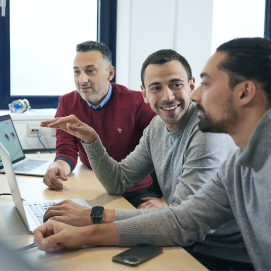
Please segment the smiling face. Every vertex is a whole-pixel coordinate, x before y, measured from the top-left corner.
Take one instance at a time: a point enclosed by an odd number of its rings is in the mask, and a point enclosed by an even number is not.
[[[78,52],[75,57],[74,62],[74,79],[76,87],[78,92],[84,100],[89,101],[94,105],[98,105],[103,99],[106,95],[109,89],[109,81],[113,80],[114,74],[114,67],[109,64],[109,62],[104,59],[101,53],[97,50],[91,50],[93,51],[82,52]]]
[[[233,90],[238,89],[238,85],[232,89],[229,86],[229,77],[228,73],[220,69],[219,68],[220,63],[225,59],[226,55],[224,52],[216,52],[208,61],[201,74],[202,81],[201,86],[194,91],[192,95],[192,100],[196,102],[199,109],[198,116],[200,118],[199,127],[203,132],[223,132],[231,134],[234,130],[235,125],[238,120],[238,116],[235,104],[235,96],[238,92]]]
[[[161,65],[157,64],[151,64],[147,66],[144,75],[144,81],[145,89],[142,84],[141,86],[145,103],[149,103],[153,111],[163,119],[167,128],[171,132],[178,128],[186,113],[189,107],[192,90],[194,89],[194,77],[189,82],[186,70],[180,62],[176,60],[171,61]]]

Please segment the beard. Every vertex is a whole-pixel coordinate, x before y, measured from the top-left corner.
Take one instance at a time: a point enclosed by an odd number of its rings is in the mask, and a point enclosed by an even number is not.
[[[98,97],[98,99],[100,94],[96,89],[96,88],[93,84],[90,84],[86,85],[76,85],[77,91],[83,100],[91,102],[96,100],[95,99]],[[83,92],[81,89],[81,87],[86,87],[90,88],[88,92]]]
[[[209,115],[207,115],[203,107],[199,104],[197,104],[197,108],[203,112],[204,116],[200,118],[200,120],[198,124],[199,128],[202,132],[225,133],[229,133],[230,131],[237,119],[237,115],[236,111],[231,107],[232,103],[227,103],[228,107],[223,110],[224,112],[225,117],[219,120],[214,120],[214,118]]]

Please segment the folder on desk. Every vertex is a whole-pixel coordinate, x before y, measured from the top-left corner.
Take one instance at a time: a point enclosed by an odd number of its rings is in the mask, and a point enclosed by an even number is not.
[[[5,170],[8,182],[14,203],[28,230],[31,233],[39,226],[43,223],[43,216],[48,207],[49,207],[56,203],[63,201],[63,199],[59,200],[53,200],[31,201],[27,201],[22,199],[20,193],[15,174],[13,168],[9,153],[0,142],[0,154]],[[91,207],[85,200],[81,199],[70,199],[78,204],[91,208]]]

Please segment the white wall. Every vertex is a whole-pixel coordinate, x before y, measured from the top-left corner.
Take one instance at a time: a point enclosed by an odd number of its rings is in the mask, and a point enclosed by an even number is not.
[[[212,37],[212,52],[214,52],[218,46],[226,41],[239,37],[264,37],[265,9],[265,4],[266,0],[213,0],[213,14]]]
[[[220,44],[234,38],[241,37],[251,37],[258,36],[263,37],[265,12],[265,0],[118,0],[117,15],[117,48],[116,71],[116,82],[125,85],[131,89],[140,90],[140,74],[141,66],[148,55],[160,49],[173,49],[185,57],[191,65],[193,75],[196,79],[196,87],[200,84],[201,80],[199,76],[207,60]]]
[[[200,85],[200,79],[199,75],[211,53],[212,26],[213,8],[213,0],[118,0],[117,15],[118,19],[117,24],[117,39],[116,82],[135,90],[140,90],[140,72],[142,64],[148,55],[160,49],[173,49],[185,57],[191,65],[193,75],[196,79],[196,85]]]

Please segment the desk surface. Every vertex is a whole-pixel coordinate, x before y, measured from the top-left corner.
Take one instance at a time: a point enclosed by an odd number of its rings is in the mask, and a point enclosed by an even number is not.
[[[101,205],[107,208],[117,208],[128,209],[135,208],[121,196],[112,196],[108,195],[92,171],[79,163],[73,173],[68,177],[68,181],[64,182],[64,187],[63,191],[57,191],[48,189],[42,182],[42,177],[21,176],[17,175],[17,180],[19,185],[22,198],[29,200],[54,199],[83,198],[92,206],[97,205]],[[55,253],[46,253],[35,248],[22,252],[22,255],[36,266],[42,268],[52,270],[129,270],[130,267],[111,262],[113,256],[127,249],[118,247],[89,247],[71,251],[63,251]],[[29,244],[33,242],[33,235],[29,234],[14,205],[10,196],[1,196],[0,201],[0,220],[1,234],[7,238],[15,248],[21,247]],[[164,247],[162,254],[153,259],[133,268],[136,270],[207,270],[202,265],[183,249],[179,247]],[[5,175],[0,174],[0,181],[1,193],[10,192]],[[47,157],[43,153],[42,158]]]

